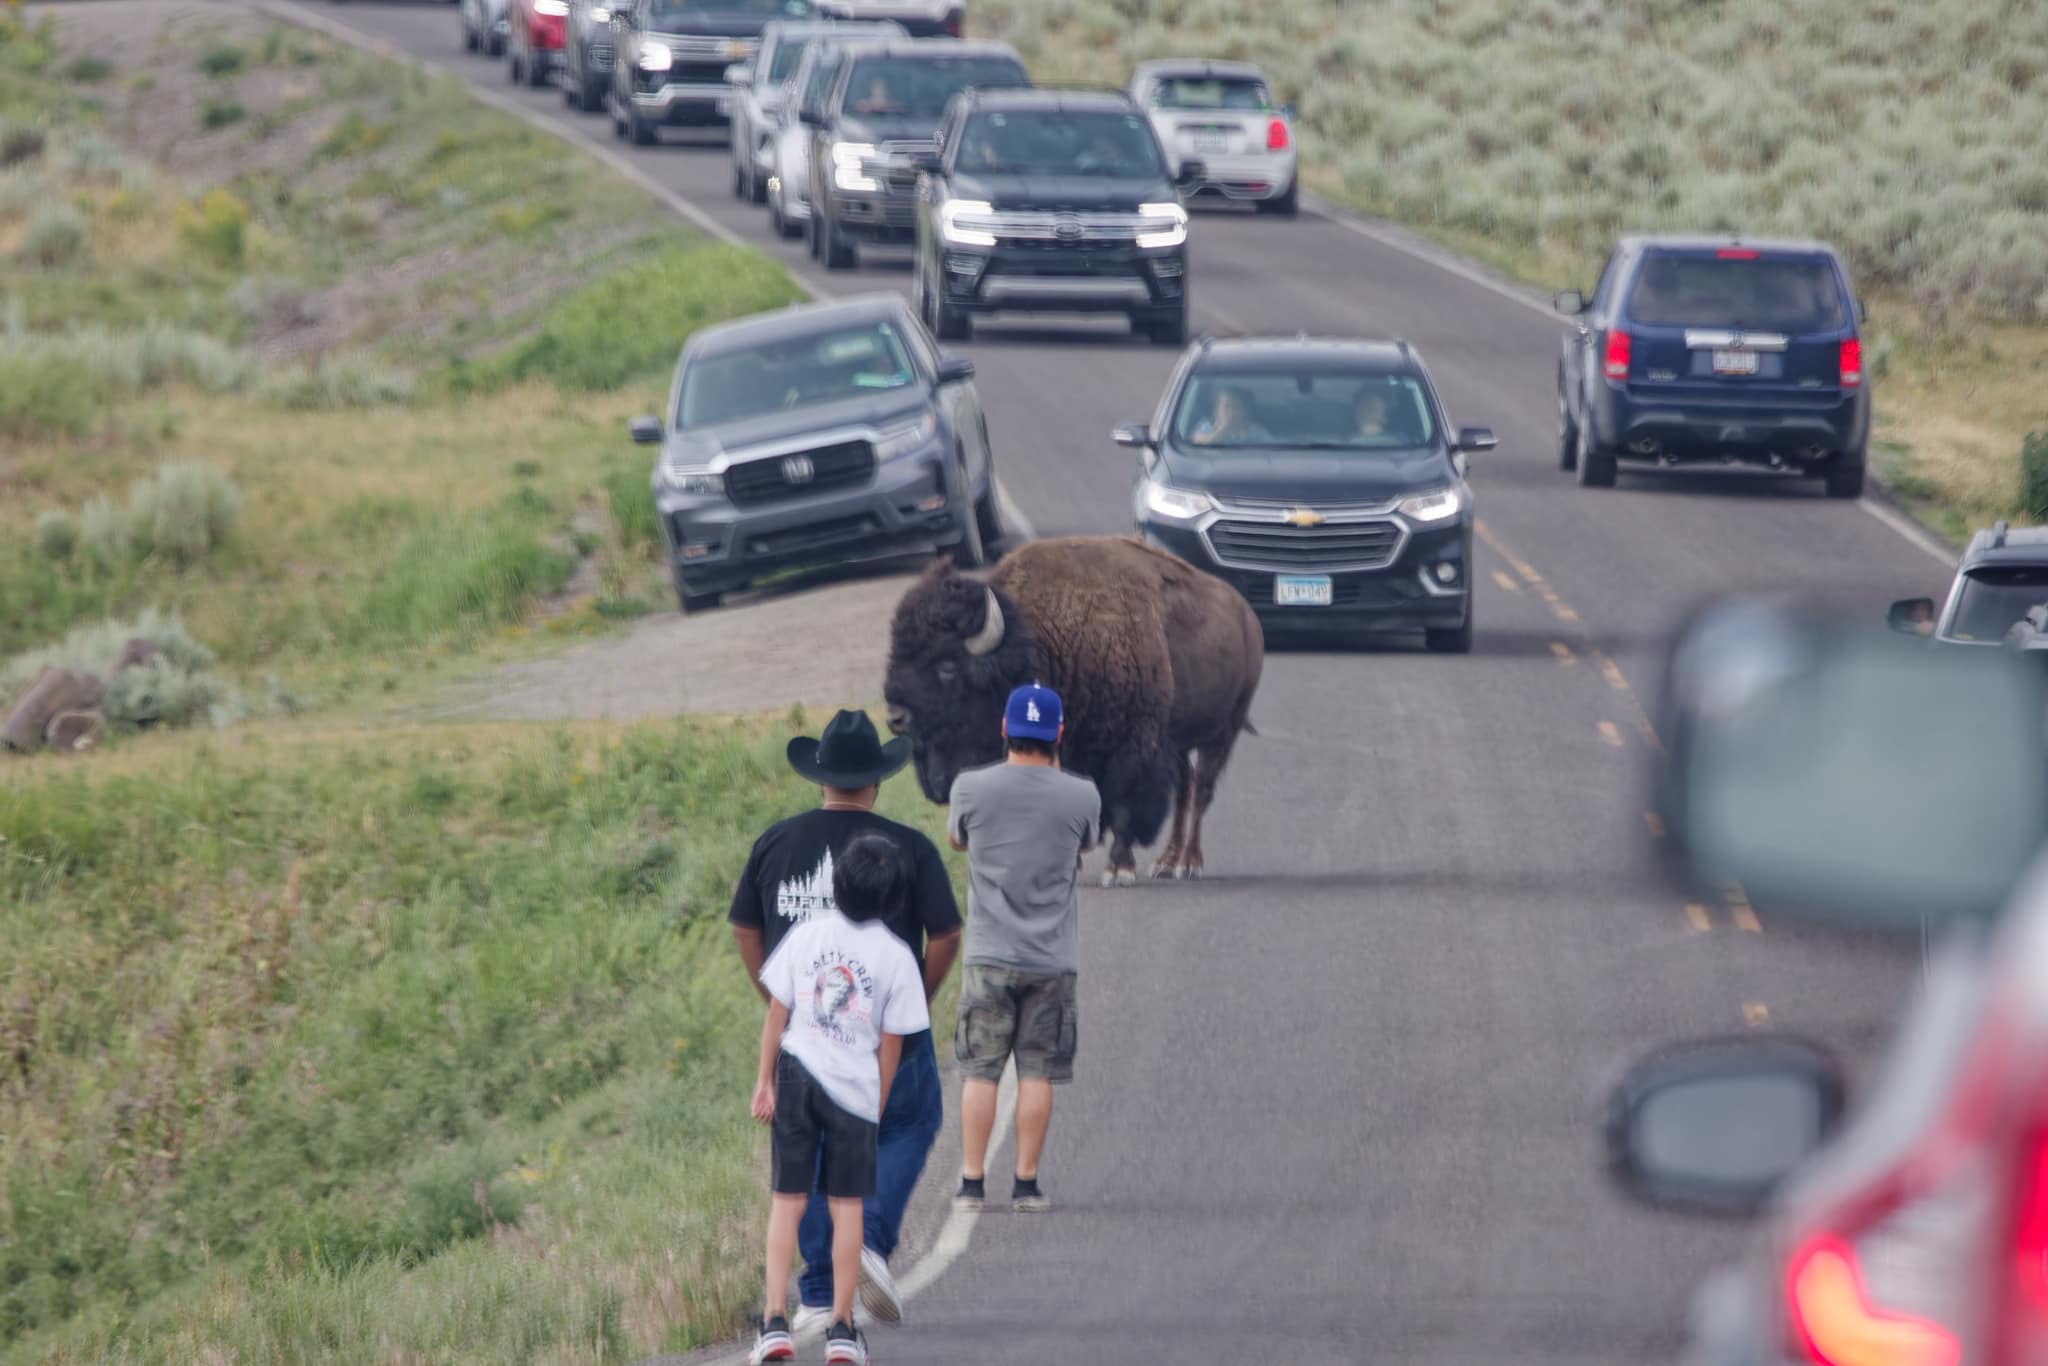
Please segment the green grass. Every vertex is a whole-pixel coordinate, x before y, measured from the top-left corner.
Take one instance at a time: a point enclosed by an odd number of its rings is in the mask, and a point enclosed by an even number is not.
[[[320,735],[256,728],[226,739],[163,738],[106,756],[90,771],[42,760],[0,792],[0,986],[13,1006],[0,1020],[10,1066],[0,1077],[0,1289],[0,1361],[243,1360],[614,1361],[730,1335],[758,1289],[759,1134],[743,1108],[760,1017],[721,920],[732,884],[757,829],[812,799],[781,762],[782,727],[708,722],[621,730],[488,728]],[[890,793],[897,814],[936,831],[937,813],[907,787]]]

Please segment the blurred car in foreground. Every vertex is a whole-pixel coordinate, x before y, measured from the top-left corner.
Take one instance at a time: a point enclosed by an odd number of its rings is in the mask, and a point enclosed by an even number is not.
[[[819,12],[824,16],[847,21],[890,22],[900,26],[908,35],[915,37],[963,37],[965,12],[963,0],[819,0]]]
[[[664,126],[706,127],[725,124],[735,92],[727,79],[730,66],[748,60],[758,48],[762,28],[773,19],[802,20],[814,16],[810,0],[636,0],[616,26],[611,104],[614,134],[637,145],[652,145]]]
[[[853,268],[862,244],[909,245],[914,236],[919,158],[936,151],[935,133],[954,94],[972,87],[1027,86],[1032,82],[1014,49],[1004,43],[943,39],[900,39],[861,48],[841,64],[821,101],[799,105],[799,117],[811,129],[809,246],[811,255],[833,270]]]
[[[1192,347],[1169,382],[1152,425],[1117,428],[1117,444],[1138,448],[1143,466],[1134,501],[1139,536],[1237,587],[1267,624],[1352,635],[1420,629],[1430,650],[1465,654],[1474,640],[1470,591],[1474,500],[1465,479],[1467,454],[1496,446],[1490,429],[1452,427],[1420,356],[1404,342],[1294,339],[1207,340]]]
[[[888,557],[923,550],[949,550],[962,565],[979,565],[1001,533],[993,458],[970,361],[942,356],[899,294],[881,294],[765,314],[697,331],[683,348],[665,417],[634,419],[634,440],[662,446],[652,472],[653,492],[674,586],[685,613],[715,607],[723,595],[775,571]]]
[[[561,80],[564,98],[571,108],[593,113],[604,111],[612,77],[614,54],[614,5],[629,5],[632,0],[569,0],[565,46],[562,59]]]
[[[547,84],[561,65],[567,34],[568,0],[508,0],[507,75],[511,81],[537,87]]]
[[[1139,63],[1129,83],[1130,94],[1147,112],[1170,159],[1198,161],[1202,173],[1183,190],[1191,198],[1205,195],[1252,203],[1261,212],[1293,216],[1298,208],[1298,169],[1291,111],[1278,105],[1261,70],[1250,63],[1169,58]]]
[[[463,48],[472,52],[480,51],[492,57],[502,56],[509,31],[508,0],[459,0],[458,17]]]
[[[1611,487],[1621,459],[1674,467],[1689,462],[1745,463],[1821,478],[1829,497],[1855,498],[1863,491],[1871,402],[1858,326],[1863,314],[1837,253],[1821,242],[1670,235],[1624,237],[1611,255],[1590,300],[1574,289],[1558,293],[1557,309],[1579,321],[1563,340],[1558,370],[1559,464],[1587,487]]]
[[[1009,89],[963,91],[951,103],[935,149],[912,158],[923,174],[916,205],[914,294],[921,316],[941,340],[966,339],[974,315],[993,312],[1107,312],[1128,317],[1132,331],[1164,345],[1185,345],[1189,327],[1188,215],[1176,196],[1174,174],[1141,110],[1121,91]]]
[[[1737,600],[1712,606],[1681,638],[1671,657],[1660,729],[1669,753],[1655,787],[1674,865],[1692,889],[1736,882],[1773,915],[1932,940],[1923,980],[1878,1073],[1842,1123],[1846,1082],[1830,1056],[1797,1040],[1757,1035],[1686,1043],[1642,1062],[1614,1093],[1607,1130],[1609,1170],[1628,1193],[1656,1207],[1763,1218],[1746,1255],[1699,1290],[1685,1360],[1688,1366],[2033,1366],[2048,1362],[2048,859],[2048,797],[2042,677],[2002,651],[1929,650],[1771,600]]]
[[[1889,621],[1894,631],[1930,636],[1938,643],[1998,647],[2010,629],[2034,608],[2048,602],[2048,528],[2012,528],[2002,522],[1974,534],[1963,554],[1946,597],[1939,605],[1931,598],[1905,599],[1891,605]]]

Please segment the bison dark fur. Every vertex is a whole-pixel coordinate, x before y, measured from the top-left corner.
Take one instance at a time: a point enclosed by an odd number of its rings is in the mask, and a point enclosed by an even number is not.
[[[1227,584],[1129,538],[1077,537],[1029,543],[1006,556],[983,581],[938,563],[901,599],[894,619],[885,688],[892,730],[912,738],[919,785],[932,802],[945,802],[958,772],[1000,760],[1002,705],[1013,686],[1037,679],[1061,692],[1067,710],[1061,762],[1097,784],[1111,835],[1110,874],[1127,880],[1136,874],[1132,846],[1152,843],[1172,810],[1176,829],[1155,871],[1189,876],[1201,869],[1200,821],[1247,716],[1263,663],[1262,636],[1248,605]]]

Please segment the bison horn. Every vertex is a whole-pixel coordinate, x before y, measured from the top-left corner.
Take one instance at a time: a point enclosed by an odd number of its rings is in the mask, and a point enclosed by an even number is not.
[[[992,589],[985,589],[986,605],[984,622],[978,631],[964,643],[968,655],[979,657],[989,654],[1001,644],[1005,631],[1005,621],[997,599]]]

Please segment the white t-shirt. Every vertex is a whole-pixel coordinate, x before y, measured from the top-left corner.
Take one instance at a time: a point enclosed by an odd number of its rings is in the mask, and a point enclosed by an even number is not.
[[[878,1054],[882,1034],[908,1035],[930,1028],[928,1009],[916,961],[907,945],[880,920],[854,922],[836,911],[820,909],[787,931],[764,965],[760,979],[773,998],[790,1009],[790,1020],[780,1046],[799,1061],[837,1105],[870,1122],[880,1122],[880,1070]]]

